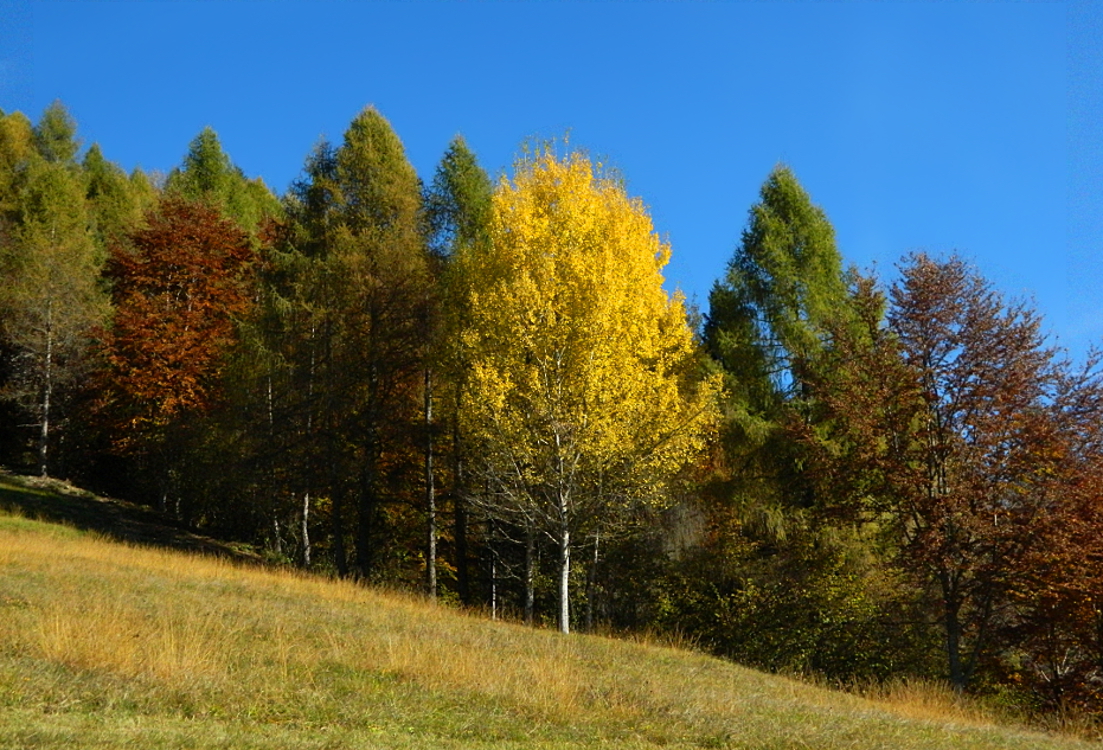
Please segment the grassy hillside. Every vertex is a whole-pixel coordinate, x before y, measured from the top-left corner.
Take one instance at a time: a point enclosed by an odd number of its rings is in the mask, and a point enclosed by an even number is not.
[[[658,646],[532,630],[460,613],[413,598],[192,553],[124,545],[96,533],[0,513],[0,747],[285,748],[621,748],[1076,748],[1089,744],[993,725],[939,700],[928,706],[914,692],[905,700],[878,703],[751,671],[713,658]],[[9,507],[15,494],[35,491],[46,504],[53,493],[4,482]]]

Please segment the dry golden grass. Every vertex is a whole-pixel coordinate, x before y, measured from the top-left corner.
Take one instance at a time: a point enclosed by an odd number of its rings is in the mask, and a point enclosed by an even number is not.
[[[991,717],[963,708],[932,687],[900,686],[868,699],[751,671],[709,657],[654,644],[560,634],[486,620],[405,595],[375,591],[350,583],[164,551],[124,546],[60,527],[0,515],[0,746],[23,747],[455,747],[717,747],[1068,748],[1086,746],[1071,738],[1041,735],[996,725]]]

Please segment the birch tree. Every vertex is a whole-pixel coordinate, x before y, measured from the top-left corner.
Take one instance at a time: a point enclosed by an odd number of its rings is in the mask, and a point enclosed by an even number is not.
[[[462,430],[479,446],[471,452],[481,458],[472,465],[487,490],[481,501],[493,515],[530,526],[549,536],[558,549],[558,619],[561,632],[570,632],[570,558],[580,535],[612,526],[636,503],[661,503],[666,480],[700,453],[715,424],[718,382],[699,380],[697,348],[681,298],[664,291],[662,271],[671,251],[655,232],[643,203],[628,196],[622,183],[576,152],[561,159],[548,147],[516,163],[513,180],[502,179],[493,196],[489,244],[460,248],[454,261],[468,320],[456,343],[469,370],[461,415]]]

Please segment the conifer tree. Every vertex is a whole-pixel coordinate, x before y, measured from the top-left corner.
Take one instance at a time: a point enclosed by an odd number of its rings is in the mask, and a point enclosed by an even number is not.
[[[782,427],[789,413],[807,413],[806,384],[822,352],[831,323],[848,315],[848,286],[830,222],[821,208],[815,206],[788,167],[776,167],[761,188],[760,199],[751,209],[748,224],[725,277],[713,287],[704,329],[706,347],[725,375],[728,397],[724,442],[728,465],[734,469],[730,491],[742,494],[768,513],[768,505],[807,504],[793,449]]]
[[[453,521],[457,589],[462,602],[469,603],[471,599],[468,540],[468,511],[464,487],[465,448],[458,424],[459,402],[463,392],[464,364],[448,358],[457,348],[449,346],[449,337],[455,335],[465,316],[461,302],[449,296],[448,280],[451,261],[461,249],[484,245],[488,241],[493,187],[489,178],[462,137],[457,135],[449,145],[426,192],[426,216],[429,244],[441,308],[435,320],[430,366],[445,376],[441,390],[446,411],[443,422],[450,425]],[[430,389],[433,370],[427,370],[427,414],[432,406]],[[435,520],[430,516],[430,547],[435,537]],[[435,432],[429,424],[431,440]],[[431,444],[427,456],[433,456]]]
[[[333,547],[338,569],[344,572],[345,504],[351,499],[356,512],[355,542],[357,574],[371,576],[379,563],[381,527],[389,522],[385,511],[402,507],[394,501],[418,482],[398,480],[414,470],[417,445],[414,429],[420,411],[428,324],[429,280],[419,181],[392,126],[373,108],[367,108],[352,121],[339,148],[321,144],[308,161],[305,176],[292,190],[288,208],[290,221],[280,262],[287,272],[281,284],[286,323],[294,327],[295,346],[286,355],[293,373],[291,380],[305,383],[304,392],[314,395],[306,407],[327,474],[325,483],[331,509]]]
[[[855,640],[872,616],[869,605],[875,598],[858,583],[874,575],[865,566],[873,550],[850,528],[839,528],[832,519],[831,497],[816,494],[801,443],[788,431],[791,423],[818,425],[818,407],[809,385],[823,366],[832,329],[853,324],[851,293],[830,222],[823,210],[816,206],[788,167],[776,166],[762,186],[758,202],[751,207],[741,241],[723,278],[712,289],[704,329],[706,347],[725,378],[727,396],[721,443],[706,490],[707,510],[719,533],[705,574],[718,598],[710,607],[732,607],[750,614],[748,623],[729,625],[729,632],[702,634],[733,655],[773,668],[845,670],[858,664],[850,655],[864,655]],[[811,653],[808,642],[834,642],[837,658]],[[842,633],[838,623],[850,621],[855,629]],[[834,676],[853,677],[845,671]]]
[[[92,330],[106,315],[106,299],[97,281],[103,257],[95,249],[81,178],[65,164],[32,158],[26,168],[25,183],[20,191],[18,215],[9,242],[0,245],[0,304],[5,338],[14,351],[14,377],[7,394],[27,407],[37,429],[37,468],[43,476],[49,473],[57,428],[64,423],[66,396],[70,387],[86,369]]]
[[[68,111],[60,101],[55,101],[45,111],[34,129],[34,144],[36,149],[43,158],[49,162],[70,166],[74,164],[76,155],[80,147],[80,143],[76,137],[76,123]]]
[[[105,259],[109,247],[125,241],[126,235],[138,228],[146,211],[152,208],[156,197],[152,187],[136,173],[134,178],[129,177],[122,169],[104,157],[98,144],[93,144],[86,153],[82,161],[82,168],[87,186],[87,198],[93,219],[94,233],[99,251]]]
[[[279,202],[260,179],[249,180],[224,151],[214,130],[207,126],[193,140],[181,166],[170,172],[165,189],[193,200],[204,200],[213,204],[250,234],[256,235],[267,218],[279,216],[280,210]]]

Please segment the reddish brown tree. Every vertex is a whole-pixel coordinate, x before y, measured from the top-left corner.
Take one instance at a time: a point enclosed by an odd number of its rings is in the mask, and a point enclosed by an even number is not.
[[[1063,487],[1059,502],[1046,509],[1045,518],[1047,525],[1044,543],[1033,545],[1027,563],[1027,582],[1018,591],[1016,616],[1004,628],[1001,636],[1010,648],[1004,663],[1007,678],[1030,689],[1049,709],[1103,710],[1103,517],[1103,387],[1095,374],[1099,358],[1094,354],[1086,366],[1066,380],[1061,398],[1065,445],[1060,455],[1058,479]]]
[[[902,563],[932,592],[945,640],[947,673],[954,686],[963,690],[997,643],[997,634],[1018,616],[1018,602],[1035,583],[1039,556],[1057,540],[1054,535],[1072,509],[1068,492],[1070,458],[1083,450],[1084,409],[1098,409],[1098,380],[1090,368],[1075,376],[1057,349],[1046,346],[1038,315],[1024,304],[1009,304],[958,257],[941,262],[919,254],[904,261],[901,280],[891,289],[887,327],[881,324],[876,293],[869,286],[861,294],[864,326],[838,329],[832,363],[822,369],[815,386],[826,419],[818,433],[793,425],[810,449],[824,496],[853,519],[877,523],[891,533]]]
[[[113,326],[103,335],[108,381],[105,393],[108,410],[114,417],[118,448],[145,460],[160,476],[160,501],[165,507],[173,482],[173,448],[188,419],[211,408],[219,396],[220,367],[237,338],[236,322],[250,307],[250,282],[254,251],[246,234],[211,206],[169,196],[149,215],[147,227],[132,234],[128,244],[114,248],[105,272],[112,283],[112,295],[116,310]]]

